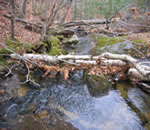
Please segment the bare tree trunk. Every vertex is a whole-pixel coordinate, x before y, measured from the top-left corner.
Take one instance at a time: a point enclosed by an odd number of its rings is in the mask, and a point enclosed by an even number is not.
[[[74,7],[74,19],[76,22],[77,17],[76,19],[77,9],[77,3],[76,2],[78,1],[75,0]]]
[[[14,0],[11,0],[12,9],[11,14],[11,36],[12,40],[15,40],[15,36],[14,32],[15,26],[15,4]]]
[[[24,17],[26,16],[26,12],[27,0],[24,0],[22,7],[22,10]]]
[[[46,35],[46,30],[47,32],[46,28],[46,24],[44,23],[43,23],[42,28],[41,41],[45,41]]]

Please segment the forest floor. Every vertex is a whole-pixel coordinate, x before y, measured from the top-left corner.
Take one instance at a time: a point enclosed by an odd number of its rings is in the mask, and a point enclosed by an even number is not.
[[[15,38],[21,42],[26,43],[38,44],[40,41],[40,34],[39,34],[35,32],[33,32],[29,30],[25,29],[24,25],[22,23],[16,22],[15,25]],[[8,18],[4,17],[4,14],[8,14],[8,11],[4,10],[0,10],[0,42],[4,42],[4,44],[6,40],[10,38],[11,31],[11,27],[10,20]]]

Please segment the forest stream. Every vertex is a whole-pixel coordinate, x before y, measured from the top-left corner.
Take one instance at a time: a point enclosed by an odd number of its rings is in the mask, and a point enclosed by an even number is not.
[[[19,81],[21,78],[21,74],[16,74],[5,79],[0,81],[0,87],[3,88],[10,89],[8,93],[11,98],[7,97],[1,93],[0,97],[0,128],[3,128],[17,130],[21,129],[30,130],[40,130],[44,129],[55,130],[69,130],[73,129],[86,130],[137,130],[150,129],[150,96],[139,88],[132,85],[129,81],[119,82],[114,85],[99,86],[99,91],[93,89],[95,87],[88,83],[87,79],[85,79],[85,74],[83,70],[80,71],[72,72],[68,81],[65,81],[61,75],[56,78],[40,78],[40,72],[35,72],[36,80],[40,82],[41,87],[40,89],[35,87],[31,85],[20,85]],[[74,48],[74,52],[77,54],[88,54],[93,47],[91,38],[87,36],[79,38],[80,40]]]

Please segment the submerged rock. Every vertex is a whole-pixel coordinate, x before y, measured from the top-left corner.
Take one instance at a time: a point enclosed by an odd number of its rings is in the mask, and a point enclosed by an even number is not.
[[[103,76],[89,75],[88,75],[86,79],[88,83],[88,87],[89,91],[92,96],[99,96],[103,95],[108,94],[109,91],[111,87],[111,83]]]
[[[21,97],[26,95],[29,90],[29,88],[22,86],[20,86],[18,90],[18,96]]]

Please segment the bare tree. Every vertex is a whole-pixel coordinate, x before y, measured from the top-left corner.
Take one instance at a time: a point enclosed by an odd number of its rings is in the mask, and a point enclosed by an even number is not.
[[[44,40],[46,35],[46,33],[51,25],[55,22],[58,17],[60,22],[65,21],[60,19],[65,17],[62,17],[63,15],[59,17],[56,16],[60,15],[58,14],[63,12],[65,15],[65,9],[68,8],[68,5],[71,5],[69,4],[73,2],[69,0],[44,0],[46,1],[40,0],[32,0],[32,7],[34,12],[33,13],[39,17],[42,23],[42,34],[41,39]]]

